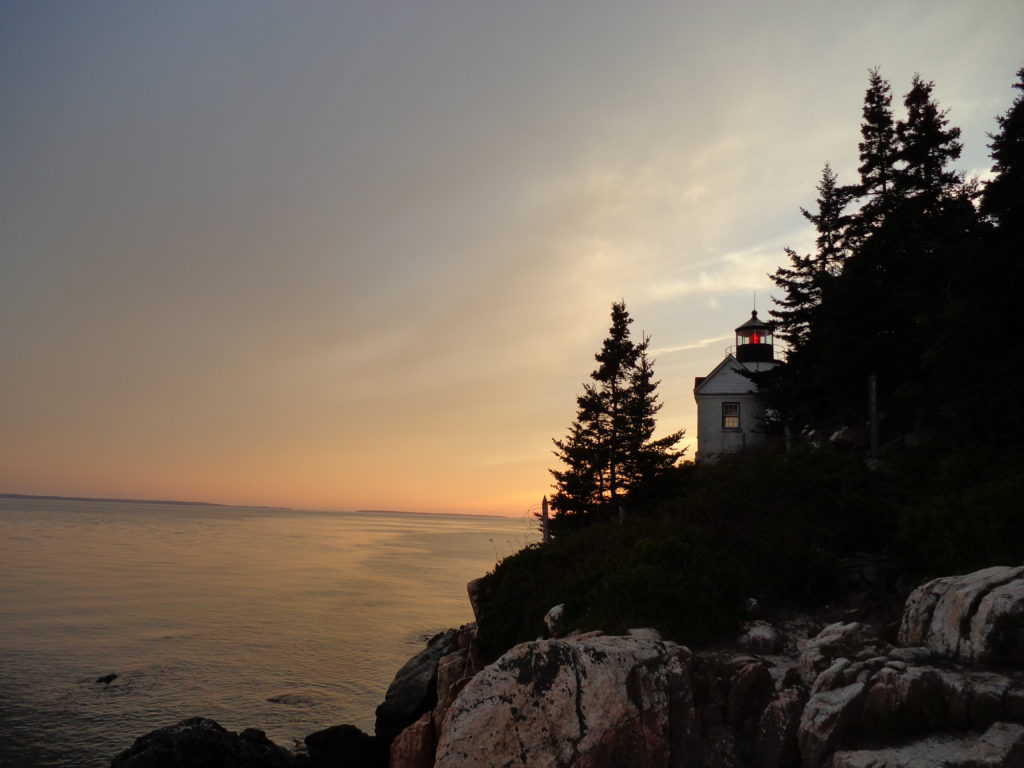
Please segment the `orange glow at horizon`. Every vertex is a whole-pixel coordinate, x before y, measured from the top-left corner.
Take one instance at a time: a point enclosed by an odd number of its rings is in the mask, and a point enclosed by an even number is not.
[[[552,440],[565,435],[607,329],[612,301],[625,300],[636,339],[650,333],[660,398],[659,433],[684,429],[691,459],[697,428],[692,383],[722,360],[754,296],[772,295],[769,274],[785,261],[784,246],[809,253],[815,239],[799,207],[813,207],[815,184],[826,159],[845,184],[857,178],[860,110],[869,67],[878,65],[898,95],[920,71],[962,132],[966,176],[988,170],[987,137],[1008,105],[1024,32],[1024,4],[999,1],[989,14],[960,5],[937,14],[926,0],[877,7],[803,2],[798,25],[768,3],[662,3],[637,14],[630,4],[604,2],[431,4],[261,3],[255,9],[181,0],[173,4],[13,4],[0,27],[0,139],[6,164],[0,178],[0,493],[189,500],[239,505],[524,515],[551,492]],[[937,40],[958,40],[954,57]]]

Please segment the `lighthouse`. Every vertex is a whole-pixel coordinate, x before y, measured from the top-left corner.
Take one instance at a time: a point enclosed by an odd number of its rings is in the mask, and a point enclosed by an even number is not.
[[[754,309],[749,320],[735,329],[735,343],[724,359],[708,375],[695,378],[694,393],[698,411],[697,446],[696,461],[713,461],[723,455],[738,452],[763,445],[765,441],[763,426],[765,409],[758,397],[757,386],[745,373],[767,371],[779,364],[775,357],[773,335],[771,325],[762,321]]]

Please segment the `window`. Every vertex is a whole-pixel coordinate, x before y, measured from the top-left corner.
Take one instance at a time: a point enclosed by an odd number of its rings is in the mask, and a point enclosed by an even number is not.
[[[722,405],[722,428],[736,430],[740,429],[740,403],[736,402],[724,402]]]

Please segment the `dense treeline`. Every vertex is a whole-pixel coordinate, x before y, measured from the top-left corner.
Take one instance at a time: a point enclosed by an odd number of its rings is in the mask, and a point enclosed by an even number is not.
[[[873,69],[864,101],[858,181],[843,186],[828,164],[821,175],[816,210],[802,212],[818,231],[815,252],[801,255],[788,248],[789,263],[771,276],[782,292],[773,311],[779,336],[789,342],[788,363],[759,378],[765,400],[795,429],[862,425],[867,417],[867,377],[877,376],[884,439],[897,440],[908,434],[941,434],[950,441],[1014,441],[1024,423],[1016,404],[1021,396],[1021,346],[1016,339],[1024,202],[1024,100],[1019,94],[990,137],[994,178],[982,185],[952,168],[961,151],[960,130],[951,125],[933,95],[934,85],[916,75],[903,100],[904,116],[894,116],[890,84]],[[1014,88],[1024,92],[1024,67]]]
[[[803,255],[787,249],[789,262],[772,276],[781,290],[774,313],[777,334],[790,345],[786,364],[758,378],[759,387],[792,434],[866,423],[868,375],[878,377],[884,445],[882,471],[869,468],[860,449],[842,453],[794,438],[791,451],[739,454],[709,465],[678,464],[678,453],[660,468],[661,483],[636,482],[647,494],[630,502],[624,522],[615,515],[582,515],[591,526],[565,528],[550,544],[533,546],[503,561],[483,583],[479,640],[486,656],[495,657],[510,645],[543,634],[543,614],[554,604],[565,603],[565,625],[585,630],[653,626],[683,643],[700,643],[734,627],[749,596],[775,606],[808,607],[841,602],[850,590],[842,563],[868,555],[886,564],[886,577],[867,598],[885,605],[922,578],[1024,562],[1024,451],[1019,444],[1024,346],[1016,339],[1024,252],[1024,67],[1017,73],[1016,96],[991,136],[992,176],[984,184],[966,179],[952,167],[961,150],[959,135],[933,97],[934,85],[915,75],[899,118],[893,113],[891,87],[874,69],[865,95],[857,183],[843,184],[828,164],[820,176],[816,208],[802,211],[818,232],[814,252]],[[580,475],[579,497],[601,510],[628,496],[625,486],[589,485]],[[555,442],[570,469],[568,448],[588,420],[587,397],[603,387],[600,367],[579,402],[578,419],[566,440]],[[609,339],[628,340],[628,317],[622,307]],[[650,439],[657,406],[652,385],[645,429]],[[623,342],[617,348],[633,361],[636,350]]]

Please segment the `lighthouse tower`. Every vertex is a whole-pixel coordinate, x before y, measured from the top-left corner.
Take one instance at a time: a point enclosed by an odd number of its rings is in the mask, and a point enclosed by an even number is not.
[[[756,384],[743,373],[767,371],[780,363],[775,358],[772,326],[759,319],[755,309],[748,320],[735,329],[735,345],[722,361],[706,376],[695,378],[694,395],[698,409],[697,448],[696,461],[713,461],[723,455],[738,452],[761,445],[765,442],[763,427],[765,409],[758,397]]]

